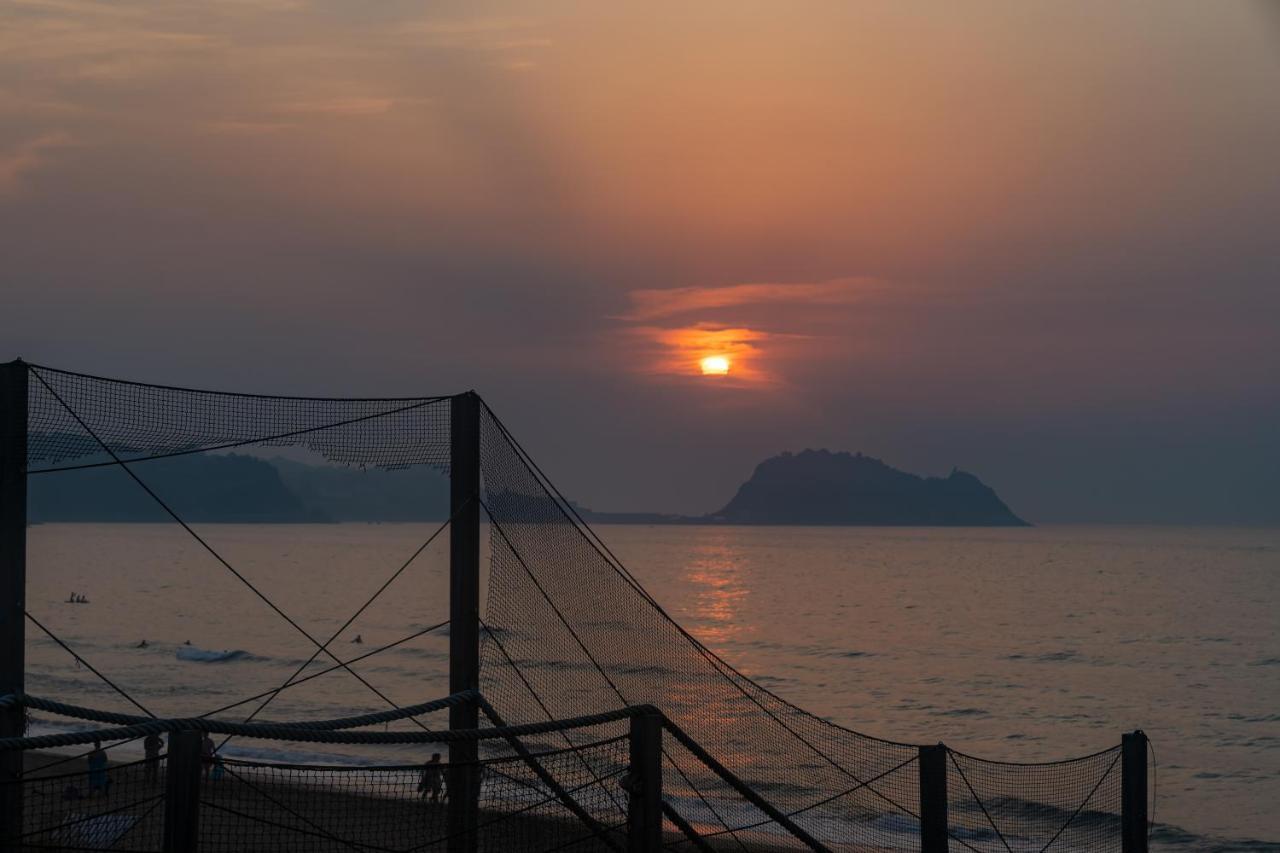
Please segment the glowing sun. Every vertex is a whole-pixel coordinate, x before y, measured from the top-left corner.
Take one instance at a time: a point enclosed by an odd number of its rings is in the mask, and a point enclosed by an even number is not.
[[[703,375],[724,375],[728,374],[730,366],[730,362],[728,358],[724,356],[713,355],[704,357],[700,360],[701,371]]]

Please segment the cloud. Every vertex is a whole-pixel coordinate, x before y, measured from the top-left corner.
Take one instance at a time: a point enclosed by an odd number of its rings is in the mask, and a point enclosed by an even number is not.
[[[721,286],[702,286],[666,289],[643,289],[630,291],[631,310],[615,318],[635,322],[645,322],[714,309],[771,303],[838,305],[852,304],[870,290],[879,289],[880,282],[871,278],[851,277],[812,283],[750,283]]]
[[[73,145],[74,141],[70,135],[62,132],[52,132],[24,141],[8,152],[0,152],[0,195],[15,191],[22,175],[39,168],[47,162],[46,152],[58,148]]]
[[[639,372],[656,376],[701,377],[701,359],[711,356],[723,357],[729,361],[730,371],[727,376],[714,378],[717,383],[739,386],[758,386],[776,381],[776,375],[759,364],[766,343],[778,338],[793,337],[750,328],[721,326],[709,322],[675,328],[640,326],[628,330],[628,334],[639,344],[641,356],[634,364]]]

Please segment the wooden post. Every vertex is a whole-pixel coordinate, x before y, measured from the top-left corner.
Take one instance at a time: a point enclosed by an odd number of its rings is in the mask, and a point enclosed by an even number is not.
[[[479,689],[480,460],[480,399],[473,391],[451,398],[451,492],[450,567],[450,693]],[[476,828],[480,774],[475,764],[478,753],[476,740],[450,742],[448,778],[449,853],[469,853],[477,848]],[[474,729],[479,726],[477,703],[467,702],[450,708],[450,729]]]
[[[0,365],[0,695],[24,693],[25,616],[27,495],[26,476],[28,429],[28,366],[20,360]],[[23,828],[23,786],[19,784],[0,784],[0,837],[21,835]],[[25,732],[25,708],[16,705],[0,712],[0,737],[22,737]],[[22,778],[24,753],[20,749],[0,752],[0,780],[7,781]],[[0,839],[0,849],[8,850],[11,846]]]
[[[662,849],[662,716],[653,712],[635,715],[630,720],[630,762],[628,802],[629,853],[656,853]]]
[[[163,837],[163,853],[194,853],[197,849],[198,831],[199,795],[202,773],[201,754],[202,734],[197,731],[181,731],[171,733],[168,740]]]
[[[1122,755],[1121,828],[1123,853],[1147,853],[1148,844],[1147,739],[1143,731],[1139,730],[1122,736]]]
[[[943,743],[932,746],[919,746],[919,774],[921,821],[921,853],[948,853],[948,834],[947,749]]]

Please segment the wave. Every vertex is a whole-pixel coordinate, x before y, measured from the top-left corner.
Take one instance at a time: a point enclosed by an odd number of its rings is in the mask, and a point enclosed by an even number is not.
[[[258,659],[247,651],[241,650],[226,650],[220,651],[208,650],[193,646],[179,646],[175,654],[177,659],[190,662],[217,663]]]

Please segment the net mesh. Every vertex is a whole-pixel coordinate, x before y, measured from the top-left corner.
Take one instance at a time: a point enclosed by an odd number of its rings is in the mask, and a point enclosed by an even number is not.
[[[952,838],[971,850],[988,853],[1058,850],[1120,851],[1121,839],[1119,810],[1121,777],[1120,747],[1076,760],[1043,764],[1021,765],[986,761],[951,751],[948,758],[949,829]]]
[[[303,447],[337,464],[365,467],[396,468],[425,464],[447,472],[450,463],[448,398],[342,399],[271,397],[191,390],[96,378],[42,367],[31,367],[28,385],[28,469],[33,471],[86,457],[102,458],[108,451],[125,460],[198,452],[252,444]]]
[[[4,826],[0,837],[6,849],[39,850],[73,850],[160,851],[162,837],[165,758],[125,763],[90,771],[82,760],[70,771],[65,764],[44,772],[37,767],[28,771],[21,780],[10,780],[0,784],[21,786],[24,806],[22,830],[15,832]]]
[[[451,837],[448,815],[450,765],[370,767],[324,767],[227,761],[214,769],[201,785],[198,848],[203,851],[396,851],[405,852],[447,850]],[[480,778],[477,849],[487,851],[607,850],[596,833],[579,820],[560,798],[565,794],[622,842],[625,838],[625,809],[620,812],[612,797],[629,760],[626,738],[618,737],[547,753],[533,753],[532,758],[557,780],[564,793],[552,792],[523,758],[505,757],[476,762]]]
[[[920,850],[918,747],[865,736],[825,721],[789,704],[724,663],[680,628],[609,554],[551,488],[495,416],[482,406],[480,430],[483,511],[490,536],[487,604],[482,623],[481,692],[509,725],[609,711],[624,705],[653,704],[787,820],[769,815],[671,736],[666,738],[662,759],[665,800],[700,837],[717,849],[796,848],[803,833],[832,849]],[[105,446],[125,460],[253,444],[300,445],[338,464],[389,468],[423,464],[447,472],[450,453],[450,398],[352,400],[260,397],[149,386],[32,367],[29,385],[29,469],[95,464]],[[334,770],[228,763],[218,784],[208,786],[201,849],[256,849],[242,835],[247,823],[265,840],[263,849],[428,849],[443,830],[440,809],[418,795],[416,772],[402,767]],[[1113,751],[1070,762],[1032,766],[991,763],[952,753],[947,760],[951,846],[979,851],[1102,850],[1118,847],[1120,769]],[[552,761],[564,787],[582,791],[589,811],[608,827],[625,821],[625,800],[615,784],[622,765],[617,741],[591,746],[599,731],[567,730],[544,736],[539,749],[566,749]],[[517,822],[497,822],[481,836],[488,849],[552,849],[541,827],[572,819],[554,799],[544,799]],[[516,758],[485,764],[481,806],[494,814],[545,791]],[[669,820],[667,845],[675,850],[699,846]],[[559,831],[556,843],[591,847],[594,834],[575,841]],[[339,826],[349,837],[332,840]]]

